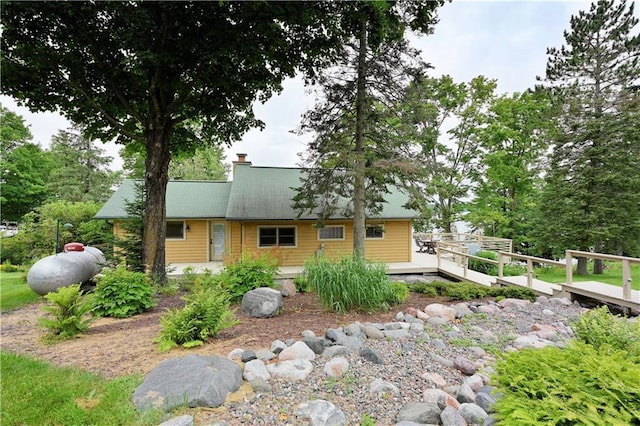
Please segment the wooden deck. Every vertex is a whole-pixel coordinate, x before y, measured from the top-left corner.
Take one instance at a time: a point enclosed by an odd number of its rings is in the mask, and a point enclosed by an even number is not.
[[[388,274],[438,274],[449,277],[455,280],[468,281],[487,286],[498,285],[511,285],[527,287],[527,276],[515,276],[499,278],[467,269],[466,271],[449,257],[442,257],[438,268],[437,255],[419,252],[415,248],[411,262],[388,263]],[[624,299],[622,287],[593,281],[575,283],[571,286],[564,284],[553,284],[533,278],[531,288],[538,294],[550,296],[563,296],[572,299],[579,297],[585,297],[640,311],[640,291],[632,290],[630,299]],[[168,275],[182,275],[185,268],[190,267],[197,273],[208,269],[215,273],[221,271],[224,267],[221,262],[208,262],[206,263],[182,264],[173,264],[168,266],[173,270]],[[279,278],[293,278],[303,271],[303,266],[280,267]]]

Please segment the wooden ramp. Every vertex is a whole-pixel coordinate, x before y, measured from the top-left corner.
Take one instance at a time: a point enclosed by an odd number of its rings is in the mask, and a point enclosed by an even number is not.
[[[563,284],[563,292],[566,292],[573,299],[577,296],[585,297],[602,301],[616,305],[636,310],[640,310],[640,291],[631,289],[630,298],[625,298],[623,292],[623,288],[618,286],[594,281],[586,281],[584,282],[575,282],[571,285]]]
[[[532,279],[531,287],[530,288],[537,293],[549,296],[552,296],[562,291],[562,285],[554,284],[550,283],[540,280],[536,279]],[[498,285],[514,285],[524,287],[528,287],[528,281],[526,276],[510,276],[508,277],[497,278],[496,281]]]

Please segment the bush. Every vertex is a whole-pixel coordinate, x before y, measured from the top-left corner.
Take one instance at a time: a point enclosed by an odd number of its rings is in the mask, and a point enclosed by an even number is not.
[[[389,303],[393,305],[402,304],[407,298],[409,294],[409,289],[405,283],[397,282],[390,282],[390,295],[388,299]]]
[[[13,265],[8,259],[7,261],[0,265],[0,271],[8,273],[19,272],[23,270],[20,266]]]
[[[154,296],[154,290],[144,273],[128,271],[125,267],[119,267],[114,270],[106,273],[100,280],[95,290],[95,295],[93,312],[95,315],[119,318],[126,318],[143,312],[155,306]]]
[[[495,265],[475,259],[469,259],[469,269],[488,275],[497,276],[498,272],[498,267]],[[480,251],[475,254],[476,257],[493,260],[498,260],[498,255],[491,251]]]
[[[235,318],[235,311],[228,310],[230,304],[228,294],[220,289],[206,288],[184,297],[187,305],[181,309],[173,309],[160,319],[162,329],[158,340],[162,350],[167,350],[175,346],[180,345],[187,348],[203,344],[208,338],[217,336],[220,331],[231,327],[239,323]]]
[[[609,351],[575,340],[566,348],[547,347],[542,349],[528,349],[509,353],[496,364],[497,374],[491,377],[501,396],[494,406],[496,418],[501,425],[528,425],[549,424],[560,425],[581,424],[600,425],[637,424],[640,417],[640,363],[631,361],[625,351]]]
[[[497,298],[497,299],[512,298],[535,301],[537,297],[536,293],[531,289],[527,287],[511,286],[507,286],[503,287],[490,287],[490,295]]]
[[[410,286],[411,291],[416,292],[435,297],[440,296],[449,298],[453,300],[471,300],[488,297],[503,298],[512,298],[525,299],[533,301],[536,299],[536,295],[530,288],[512,286],[504,287],[489,287],[478,284],[467,282],[454,282],[435,281],[428,283],[421,283]]]
[[[303,275],[297,275],[294,279],[293,281],[297,291],[301,293],[307,293],[312,291],[312,287],[308,279]]]
[[[426,295],[426,296],[430,296],[434,297],[438,296],[438,293],[435,287],[425,283],[421,283],[417,284],[412,284],[409,288],[410,291]]]
[[[64,287],[60,287],[56,292],[49,293],[43,297],[54,305],[41,308],[53,316],[50,318],[44,317],[39,319],[39,323],[48,330],[48,335],[44,338],[47,340],[62,340],[71,338],[88,329],[91,319],[85,315],[90,312],[92,306],[89,298],[83,295],[80,289],[80,284],[76,284]]]
[[[612,315],[607,307],[605,306],[599,308],[590,310],[582,315],[571,324],[577,337],[586,343],[593,346],[598,350],[603,349],[610,351],[618,351],[623,350],[628,352],[630,356],[640,362],[640,321],[631,322],[624,318]]]
[[[390,305],[397,303],[401,290],[397,288],[395,295],[386,272],[386,265],[381,263],[371,263],[357,256],[348,256],[336,261],[332,261],[323,257],[309,260],[305,264],[304,275],[318,295],[326,308],[342,313],[353,310],[370,311],[388,310]]]
[[[228,293],[230,303],[235,304],[240,303],[244,295],[251,290],[262,287],[275,287],[275,277],[278,271],[276,261],[272,259],[266,254],[259,257],[254,257],[246,253],[244,253],[238,262],[228,265],[216,278],[216,283]]]

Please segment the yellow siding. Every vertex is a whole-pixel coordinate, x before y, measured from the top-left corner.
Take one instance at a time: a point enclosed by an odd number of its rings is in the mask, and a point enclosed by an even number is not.
[[[229,228],[231,228],[231,251],[232,257],[237,257],[243,251],[258,255],[269,253],[278,260],[280,266],[301,266],[308,257],[315,257],[318,249],[324,243],[324,255],[331,258],[337,258],[351,253],[353,245],[353,234],[352,221],[329,221],[327,225],[345,225],[344,240],[319,240],[314,221],[283,221],[281,222],[245,222],[241,223],[233,222]],[[406,220],[402,221],[384,221],[384,237],[380,239],[367,239],[365,243],[366,258],[373,260],[387,262],[407,262],[411,260],[411,221]],[[281,247],[259,248],[257,239],[259,226],[295,226],[297,230],[297,247]]]
[[[184,240],[166,240],[166,262],[171,263],[208,262],[208,221],[204,220],[188,220],[186,223],[190,230],[186,232]]]

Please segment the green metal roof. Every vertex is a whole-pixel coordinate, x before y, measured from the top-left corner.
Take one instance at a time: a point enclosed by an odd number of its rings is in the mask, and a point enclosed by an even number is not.
[[[226,218],[230,220],[262,220],[297,219],[297,213],[292,207],[292,199],[296,193],[294,189],[301,185],[302,169],[293,168],[254,167],[249,164],[236,164],[236,168],[227,211]],[[381,214],[376,217],[388,219],[409,219],[417,216],[417,212],[401,207],[408,201],[408,197],[393,187],[391,193],[386,195],[386,201]],[[316,219],[317,215],[303,215],[299,219]]]
[[[297,168],[253,167],[249,162],[245,164],[236,164],[233,182],[201,181],[170,181],[167,186],[166,206],[168,219],[213,218],[225,218],[229,220],[290,220],[298,218],[297,212],[292,208],[292,199],[296,193],[293,188],[300,187],[303,170]],[[135,196],[134,180],[126,180],[97,214],[97,219],[120,219],[128,217],[125,211],[126,200],[133,200]],[[391,188],[391,193],[385,196],[386,201],[381,214],[376,218],[385,219],[409,219],[417,216],[417,212],[402,207],[409,198],[395,188]],[[316,215],[302,215],[300,219],[316,220]]]
[[[227,207],[231,186],[231,182],[210,181],[177,181],[168,181],[166,196],[166,203],[167,219],[217,218],[224,218]],[[125,180],[122,185],[112,196],[96,215],[96,219],[112,219],[127,218],[125,207],[127,200],[135,200],[135,183],[142,181]]]

